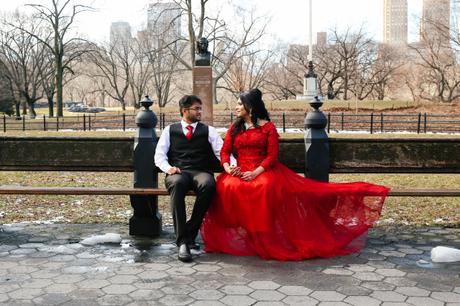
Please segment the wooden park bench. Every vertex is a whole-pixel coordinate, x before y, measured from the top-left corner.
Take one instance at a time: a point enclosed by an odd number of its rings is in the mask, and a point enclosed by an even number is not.
[[[330,145],[330,173],[460,173],[460,138],[394,139],[332,139],[328,140]],[[0,171],[80,171],[103,172],[133,172],[133,138],[52,138],[2,137],[0,141]],[[163,196],[168,194],[165,188],[122,188],[92,187],[54,187],[10,186],[0,185],[0,194],[57,195],[152,195]],[[305,161],[305,148],[303,139],[280,139],[280,161],[296,172],[303,173]],[[407,188],[397,187],[391,190],[389,196],[434,197],[460,197],[460,189]]]

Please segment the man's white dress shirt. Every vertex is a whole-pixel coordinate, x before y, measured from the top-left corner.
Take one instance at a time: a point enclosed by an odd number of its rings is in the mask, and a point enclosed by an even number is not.
[[[167,155],[170,147],[170,126],[167,126],[163,131],[158,141],[156,149],[154,158],[156,166],[166,173],[174,166],[169,164]],[[215,128],[211,126],[208,126],[208,140],[211,146],[216,157],[220,160],[220,153],[223,143],[222,139]],[[185,136],[188,132],[187,127],[189,124],[182,120],[181,121],[182,129]],[[190,124],[193,128],[193,133],[195,132],[198,122]]]

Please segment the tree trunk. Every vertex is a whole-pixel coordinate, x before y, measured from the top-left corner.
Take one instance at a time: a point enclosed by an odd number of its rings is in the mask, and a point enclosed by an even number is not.
[[[27,103],[24,101],[22,104],[22,115],[27,115]]]
[[[20,110],[20,102],[15,102],[15,114],[16,118],[20,118],[21,117]]]
[[[30,117],[33,119],[37,118],[36,117],[36,113],[34,107],[34,103],[36,102],[27,102],[28,107],[30,112]]]
[[[63,74],[62,63],[63,62],[58,59],[56,61],[56,83],[57,103],[57,116],[62,118],[63,114]]]
[[[47,98],[48,102],[48,105],[49,117],[54,117],[54,100],[52,96]]]

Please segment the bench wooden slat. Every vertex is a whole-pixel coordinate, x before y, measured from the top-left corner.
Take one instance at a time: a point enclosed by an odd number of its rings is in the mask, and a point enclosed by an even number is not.
[[[0,186],[0,194],[11,194],[34,195],[168,195],[167,190],[162,188],[114,188],[86,187],[41,187],[19,186]],[[398,197],[406,196],[417,197],[427,197],[431,196],[436,197],[460,197],[460,189],[418,189],[414,188],[406,189],[395,188],[390,191],[389,196]],[[189,192],[188,195],[193,195],[193,192]]]

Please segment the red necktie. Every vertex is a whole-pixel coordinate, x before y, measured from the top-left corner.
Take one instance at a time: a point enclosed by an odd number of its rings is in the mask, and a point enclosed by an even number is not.
[[[186,127],[188,131],[186,135],[185,135],[188,140],[190,140],[192,138],[193,132],[193,127],[190,125],[189,125]]]

